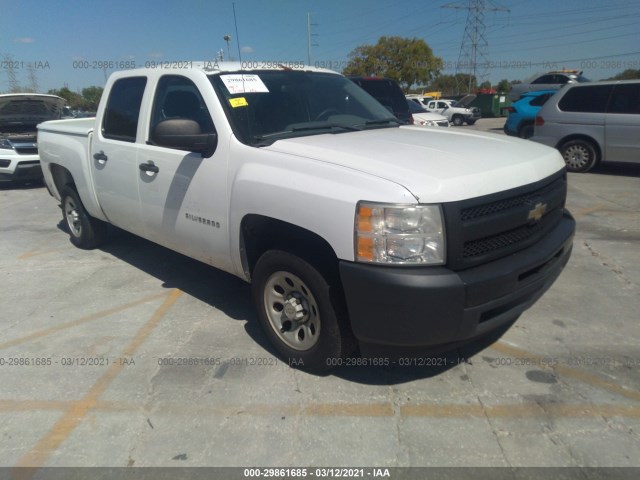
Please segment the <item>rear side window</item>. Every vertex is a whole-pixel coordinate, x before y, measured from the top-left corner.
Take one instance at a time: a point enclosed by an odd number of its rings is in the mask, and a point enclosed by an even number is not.
[[[102,124],[102,134],[106,138],[130,142],[135,142],[141,103],[147,80],[146,77],[131,77],[117,80],[114,84],[110,92]]]
[[[640,114],[640,83],[636,84],[624,84],[616,85],[614,89],[609,108],[609,113],[628,114]]]
[[[593,86],[576,87],[569,89],[560,101],[558,105],[560,110],[568,112],[603,113],[606,111],[608,100],[612,90],[612,85],[599,85]]]

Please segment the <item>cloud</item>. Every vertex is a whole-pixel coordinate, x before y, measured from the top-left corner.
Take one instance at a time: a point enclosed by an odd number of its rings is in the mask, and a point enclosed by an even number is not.
[[[14,41],[16,43],[26,43],[24,44],[31,43],[35,43],[35,39],[31,37],[17,37],[19,38],[15,38]]]
[[[241,52],[244,53],[254,53],[255,50],[250,46],[245,46],[241,48]]]

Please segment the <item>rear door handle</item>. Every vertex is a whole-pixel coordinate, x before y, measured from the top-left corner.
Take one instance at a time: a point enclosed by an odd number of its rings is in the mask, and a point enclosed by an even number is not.
[[[144,172],[149,173],[157,173],[159,172],[159,168],[152,162],[154,161],[148,161],[147,163],[143,163],[139,164],[139,169]]]
[[[102,151],[98,151],[100,152],[94,154],[93,157],[96,160],[101,164],[105,164],[108,159],[107,155]]]

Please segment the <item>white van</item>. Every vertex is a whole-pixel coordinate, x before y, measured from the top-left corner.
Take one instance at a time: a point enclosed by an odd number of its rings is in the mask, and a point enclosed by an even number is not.
[[[613,81],[593,82],[568,86],[561,90],[548,100],[536,116],[534,135],[531,140],[558,148],[565,160],[569,172],[586,172],[602,161],[617,162],[640,163],[640,79],[627,81]]]

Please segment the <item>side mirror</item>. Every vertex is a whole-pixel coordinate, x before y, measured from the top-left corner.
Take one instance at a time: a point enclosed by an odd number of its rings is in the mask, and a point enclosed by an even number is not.
[[[216,150],[218,138],[216,133],[202,133],[199,125],[196,121],[188,119],[170,119],[159,122],[153,129],[150,138],[151,144],[164,147],[201,153],[203,158],[210,158]]]

